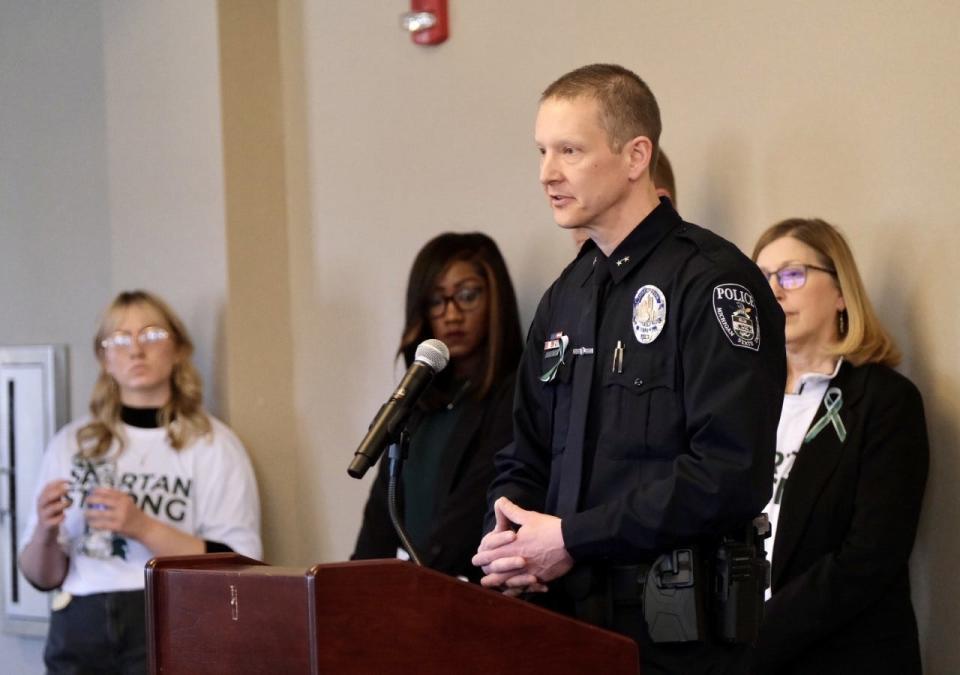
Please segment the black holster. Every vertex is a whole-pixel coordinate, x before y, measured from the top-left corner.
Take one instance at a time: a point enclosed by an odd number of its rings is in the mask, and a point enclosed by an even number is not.
[[[763,539],[769,535],[769,526],[764,514],[748,525],[743,536],[722,538],[719,544],[678,548],[658,556],[653,562],[629,565],[577,565],[564,580],[564,591],[572,602],[575,615],[582,620],[636,638],[644,633],[656,643],[707,642],[750,643],[756,640],[762,618],[765,591],[769,584],[769,565],[763,547]]]
[[[709,567],[701,557],[699,550],[695,547],[677,549],[658,557],[648,572],[643,594],[643,611],[651,640],[658,643],[673,642],[707,641],[706,603],[705,599],[710,573]]]

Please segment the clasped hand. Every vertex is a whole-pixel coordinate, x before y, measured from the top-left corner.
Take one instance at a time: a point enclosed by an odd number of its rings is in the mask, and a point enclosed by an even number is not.
[[[505,497],[500,497],[494,504],[496,527],[482,539],[477,553],[472,559],[472,564],[481,568],[485,575],[481,580],[482,586],[501,589],[507,595],[515,596],[525,592],[546,592],[547,583],[567,573],[573,567],[573,560],[564,545],[560,519],[554,516],[522,509]]]

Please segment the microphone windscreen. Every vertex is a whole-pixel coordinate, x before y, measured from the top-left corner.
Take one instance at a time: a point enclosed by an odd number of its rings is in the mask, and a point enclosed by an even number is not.
[[[415,356],[415,360],[424,364],[431,368],[435,373],[443,370],[449,362],[449,351],[446,345],[441,341],[437,339],[428,339],[419,344],[416,350]]]

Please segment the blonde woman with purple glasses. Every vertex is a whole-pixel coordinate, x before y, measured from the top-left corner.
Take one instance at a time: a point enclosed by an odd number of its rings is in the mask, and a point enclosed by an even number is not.
[[[909,380],[892,369],[900,360],[898,351],[872,309],[849,247],[837,229],[820,219],[791,219],[773,226],[760,237],[753,256],[784,311],[788,374],[778,432],[773,496],[766,510],[773,526],[772,587],[755,653],[754,672],[790,675],[858,673],[907,675],[921,670],[916,622],[910,596],[908,561],[914,542],[928,468],[928,445],[921,395]]]

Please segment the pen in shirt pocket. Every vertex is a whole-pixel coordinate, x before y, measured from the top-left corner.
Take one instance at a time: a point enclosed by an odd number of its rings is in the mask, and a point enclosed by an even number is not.
[[[624,350],[622,341],[618,340],[616,346],[613,351],[613,355],[611,372],[618,373],[622,373],[623,359]]]

